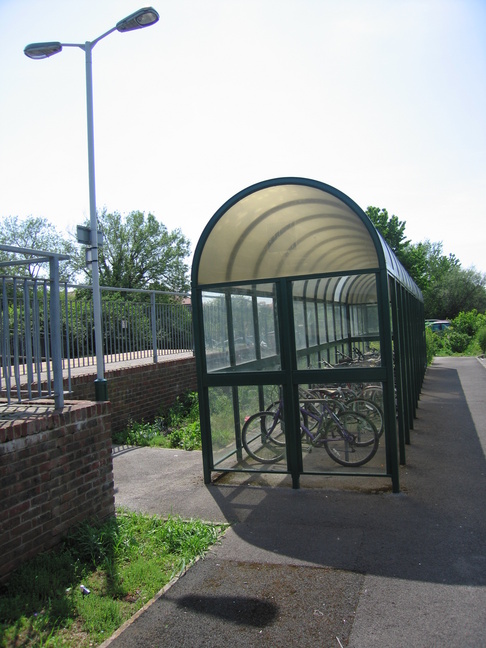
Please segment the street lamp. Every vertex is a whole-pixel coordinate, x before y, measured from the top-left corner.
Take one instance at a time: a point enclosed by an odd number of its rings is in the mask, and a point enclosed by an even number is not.
[[[27,45],[24,49],[25,55],[33,59],[44,59],[61,52],[63,47],[77,47],[84,50],[86,62],[87,133],[88,137],[88,159],[89,181],[91,265],[92,271],[93,303],[93,311],[97,368],[97,377],[95,381],[95,390],[96,400],[100,401],[107,400],[107,385],[104,375],[104,370],[102,334],[101,300],[99,283],[98,242],[95,181],[94,144],[93,113],[92,50],[99,41],[115,31],[122,33],[139,29],[155,24],[160,19],[157,11],[151,7],[139,9],[139,10],[121,20],[111,29],[92,41],[84,44],[52,42],[34,43]]]

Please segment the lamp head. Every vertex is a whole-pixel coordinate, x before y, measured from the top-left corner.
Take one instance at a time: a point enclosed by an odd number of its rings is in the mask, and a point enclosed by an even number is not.
[[[142,8],[125,18],[119,21],[116,25],[116,29],[120,32],[125,32],[143,28],[156,23],[159,19],[159,15],[155,9],[151,7],[145,7],[147,8]]]
[[[42,59],[47,58],[62,51],[62,44],[59,42],[45,42],[43,43],[34,43],[27,45],[24,49],[24,54],[32,59]]]

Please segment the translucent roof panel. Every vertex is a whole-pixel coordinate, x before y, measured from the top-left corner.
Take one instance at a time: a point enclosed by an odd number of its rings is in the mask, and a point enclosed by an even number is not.
[[[376,284],[376,279],[375,274],[358,274],[324,278],[318,278],[306,280],[302,280],[295,282],[293,292],[294,296],[302,297],[308,299],[320,301],[335,301],[358,304],[365,303],[376,303],[377,299]]]
[[[313,180],[300,178],[278,178],[253,185],[233,197],[218,210],[206,227],[196,249],[193,267],[193,283],[198,286],[220,285],[229,283],[266,281],[286,277],[310,277],[319,275],[358,274],[384,269],[421,300],[421,293],[360,207],[344,194],[331,186]],[[349,301],[361,301],[372,287],[373,279],[367,279],[353,284],[349,282],[342,288]],[[352,285],[356,288],[351,299]]]
[[[287,276],[306,276],[318,274],[372,269],[379,266],[376,248],[363,221],[350,206],[343,201],[343,195],[329,187],[324,191],[325,185],[315,186],[303,184],[294,184],[290,180],[283,184],[261,184],[245,195],[241,194],[221,208],[209,224],[207,237],[200,258],[198,276],[198,285],[276,278]]]

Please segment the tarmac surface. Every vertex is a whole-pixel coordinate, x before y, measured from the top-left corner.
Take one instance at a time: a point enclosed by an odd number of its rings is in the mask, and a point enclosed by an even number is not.
[[[392,494],[391,480],[323,477],[293,490],[287,477],[273,476],[274,482],[235,473],[207,486],[203,482],[201,453],[147,448],[119,449],[114,453],[115,505],[158,515],[172,514],[232,524],[221,542],[102,645],[111,648],[191,647],[234,648],[255,646],[313,648],[479,648],[486,645],[486,364],[477,358],[436,358],[426,375],[407,453],[407,465],[401,468],[401,493]]]

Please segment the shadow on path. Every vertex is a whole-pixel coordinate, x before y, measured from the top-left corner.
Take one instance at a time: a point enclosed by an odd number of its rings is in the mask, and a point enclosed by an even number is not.
[[[486,462],[456,369],[433,365],[428,370],[411,444],[407,451],[407,466],[401,469],[402,494],[360,492],[355,490],[260,488],[211,484],[208,489],[226,519],[236,522],[232,531],[238,538],[226,544],[228,558],[242,540],[249,555],[272,562],[283,555],[293,562],[337,568],[393,578],[474,586],[486,586],[486,507],[485,488]],[[484,370],[478,364],[478,380],[485,380]]]

